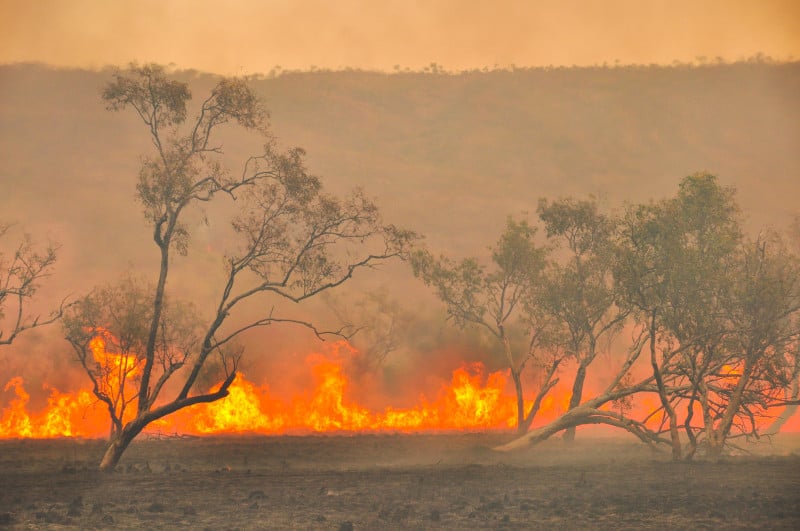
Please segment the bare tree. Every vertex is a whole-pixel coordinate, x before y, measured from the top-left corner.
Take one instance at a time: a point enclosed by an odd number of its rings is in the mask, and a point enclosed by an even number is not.
[[[0,345],[9,345],[22,333],[27,330],[53,323],[61,317],[64,307],[64,300],[57,309],[44,319],[39,316],[31,316],[28,312],[42,280],[49,276],[57,259],[58,245],[50,244],[41,249],[37,249],[30,236],[25,234],[19,243],[12,245],[10,252],[0,246]],[[10,225],[0,225],[0,244],[9,235]]]
[[[310,322],[274,313],[276,301],[298,303],[344,283],[358,270],[404,254],[414,234],[383,223],[375,204],[359,189],[343,199],[324,192],[320,179],[308,173],[303,162],[304,151],[297,148],[281,154],[268,136],[266,112],[257,96],[242,79],[222,78],[201,105],[196,118],[182,131],[191,94],[185,83],[169,79],[160,65],[133,66],[127,71],[117,73],[102,93],[111,111],[133,108],[147,129],[155,152],[143,160],[136,191],[159,251],[158,276],[151,288],[131,290],[136,301],[143,292],[149,309],[141,316],[146,325],[140,338],[130,344],[140,368],[130,374],[136,395],[129,400],[123,392],[116,400],[98,384],[101,380],[89,362],[84,365],[100,400],[109,404],[109,412],[117,421],[100,469],[112,470],[132,440],[151,422],[191,405],[225,398],[236,376],[239,351],[232,346],[245,331],[278,323],[291,323],[307,327],[321,338],[325,333]],[[179,326],[167,300],[167,283],[173,254],[186,255],[191,232],[184,215],[193,206],[209,202],[219,196],[236,202],[238,214],[230,225],[239,245],[225,257],[225,274],[216,305],[209,318],[198,328]],[[228,175],[219,159],[223,149],[212,138],[221,125],[232,123],[265,136],[267,142],[263,154],[247,159],[239,176]],[[198,378],[211,357],[219,357],[226,374],[220,385],[212,390],[197,389]],[[80,359],[88,360],[86,333],[75,326],[65,329]],[[75,318],[93,315],[92,328],[109,328],[112,305],[101,311],[76,312]],[[83,300],[82,308],[102,308],[103,289]],[[252,300],[262,309],[254,316],[242,308]],[[130,417],[112,404],[126,404]],[[177,390],[165,397],[167,387]],[[228,318],[239,311],[236,321]],[[165,385],[175,379],[177,385]]]
[[[379,369],[391,354],[400,348],[405,341],[416,315],[401,305],[396,299],[392,298],[384,287],[363,295],[355,300],[343,300],[326,293],[324,300],[340,322],[346,324],[352,331],[350,338],[351,344],[358,349],[359,355],[353,359],[355,371],[359,373],[367,373]]]

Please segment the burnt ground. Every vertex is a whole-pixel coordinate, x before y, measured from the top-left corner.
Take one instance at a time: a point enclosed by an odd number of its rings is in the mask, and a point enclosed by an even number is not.
[[[101,440],[0,441],[0,527],[20,528],[219,529],[577,529],[585,528],[642,529],[800,529],[800,436],[785,436],[749,449],[756,453],[729,456],[716,462],[671,463],[667,453],[655,453],[628,439],[588,438],[579,433],[579,439],[569,448],[558,438],[518,454],[499,454],[489,448],[509,438],[507,434],[315,436],[285,437],[164,438],[135,441],[114,474],[100,474],[94,469],[103,449]]]

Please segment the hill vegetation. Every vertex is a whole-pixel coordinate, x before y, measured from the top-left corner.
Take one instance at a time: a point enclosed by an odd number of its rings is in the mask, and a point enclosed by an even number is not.
[[[327,186],[337,192],[359,184],[378,202],[388,221],[424,233],[431,248],[456,255],[483,254],[510,215],[534,211],[538,198],[595,194],[612,206],[671,195],[681,177],[704,169],[718,175],[722,184],[734,186],[752,231],[768,223],[782,229],[798,211],[800,173],[800,63],[749,62],[700,66],[530,69],[451,74],[439,72],[291,72],[251,80],[267,102],[274,132],[282,145],[305,147],[311,170],[325,177]],[[107,113],[98,94],[112,71],[62,70],[38,64],[0,65],[0,176],[3,219],[39,237],[55,239],[63,245],[56,274],[47,287],[50,293],[80,293],[128,268],[146,268],[153,250],[133,193],[140,155],[149,148],[134,117],[123,118]],[[198,225],[192,252],[202,256],[201,267],[185,271],[177,283],[184,289],[204,290],[203,276],[218,267],[225,243],[214,226]],[[393,276],[378,279],[400,294],[425,290],[400,266]],[[178,72],[196,94],[204,94],[215,82],[214,76],[196,72]],[[256,149],[241,138],[232,135],[224,140],[233,165]],[[30,342],[7,352],[12,368],[25,373],[16,353]]]

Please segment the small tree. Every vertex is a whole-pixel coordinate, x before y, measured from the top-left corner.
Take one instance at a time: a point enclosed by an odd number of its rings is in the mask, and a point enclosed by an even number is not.
[[[113,469],[132,440],[151,422],[191,405],[225,398],[236,376],[240,351],[234,347],[236,340],[247,330],[277,323],[294,323],[307,327],[320,337],[324,334],[312,322],[275,315],[274,301],[301,302],[346,282],[358,270],[404,254],[413,234],[382,223],[377,207],[359,189],[344,199],[325,193],[320,180],[306,171],[301,148],[279,153],[267,135],[267,116],[259,99],[242,79],[222,78],[201,105],[197,116],[182,133],[191,94],[186,83],[168,79],[163,68],[157,65],[133,66],[126,72],[118,72],[102,93],[111,111],[133,108],[148,130],[155,154],[144,159],[136,190],[159,252],[158,273],[154,285],[136,284],[105,287],[86,297],[71,313],[65,331],[94,386],[96,397],[107,405],[114,425],[109,445],[99,467],[104,470]],[[200,326],[186,316],[190,304],[168,304],[167,281],[174,254],[187,255],[191,230],[185,220],[187,210],[220,196],[236,201],[238,214],[230,225],[239,247],[226,256],[223,280],[216,306]],[[247,160],[239,177],[227,174],[219,160],[222,150],[211,138],[219,127],[230,122],[267,137],[264,153]],[[104,369],[92,364],[91,334],[105,330],[118,333],[118,354],[134,358],[136,369],[120,373],[136,392],[129,396],[125,390],[108,391]],[[216,358],[225,372],[222,382],[213,390],[196,389],[208,360]],[[257,316],[243,308],[250,301],[258,302]],[[238,312],[235,322],[228,318]]]
[[[362,295],[358,300],[339,300],[329,295],[324,298],[326,304],[333,312],[338,320],[353,330],[350,339],[351,344],[358,350],[359,356],[354,358],[354,369],[359,373],[367,373],[379,369],[385,362],[391,353],[399,349],[410,330],[411,324],[417,316],[389,295],[385,287]]]
[[[57,258],[57,245],[50,244],[41,249],[37,249],[30,236],[26,234],[18,244],[12,246],[10,252],[4,246],[0,246],[0,345],[9,345],[22,333],[27,330],[52,323],[61,317],[64,306],[63,301],[58,309],[45,319],[28,315],[28,310],[39,288],[39,283],[51,273]],[[0,225],[0,245],[6,242],[2,241],[8,236],[11,225]]]
[[[745,244],[739,254],[738,264],[732,284],[732,302],[728,309],[731,331],[727,334],[715,368],[707,376],[701,388],[705,439],[710,457],[720,456],[735,426],[739,434],[758,436],[760,428],[769,407],[784,403],[784,391],[789,388],[796,377],[797,361],[796,343],[800,333],[796,319],[800,306],[800,270],[797,266],[796,257],[788,254],[779,239],[768,233],[755,241]]]
[[[554,340],[550,323],[539,310],[539,305],[534,301],[545,264],[546,250],[536,246],[533,240],[536,230],[524,221],[518,222],[509,219],[506,229],[492,250],[492,270],[486,270],[476,258],[468,258],[456,263],[445,257],[436,258],[426,250],[419,250],[411,256],[414,274],[436,290],[439,297],[446,305],[448,315],[459,326],[474,325],[489,333],[501,348],[514,383],[517,402],[517,425],[520,435],[528,430],[545,396],[557,382],[556,371],[563,358]],[[522,377],[526,365],[532,361],[539,363],[544,370],[545,376],[533,404],[526,410]]]
[[[146,342],[154,308],[152,303],[155,287],[143,279],[128,275],[116,283],[99,287],[70,307],[66,313],[63,324],[66,338],[71,344],[81,365],[92,382],[93,392],[107,409],[111,423],[110,439],[114,440],[122,434],[124,424],[135,416],[143,366],[146,362]],[[159,375],[151,395],[159,395],[162,387],[172,375],[186,364],[199,345],[201,331],[199,318],[191,305],[179,302],[175,304],[165,298],[154,350],[154,366]],[[222,362],[229,361],[224,352],[219,352]]]

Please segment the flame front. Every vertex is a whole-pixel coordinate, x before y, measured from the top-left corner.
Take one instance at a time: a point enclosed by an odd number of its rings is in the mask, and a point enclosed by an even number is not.
[[[271,434],[330,432],[425,432],[471,430],[509,430],[516,426],[516,400],[506,371],[488,372],[481,363],[466,364],[454,370],[450,379],[431,398],[421,395],[415,406],[404,408],[386,407],[381,410],[370,410],[352,397],[356,394],[338,353],[340,344],[325,355],[315,354],[306,359],[312,375],[312,385],[287,397],[276,397],[267,386],[256,385],[240,374],[230,387],[227,398],[208,404],[201,404],[181,410],[150,425],[149,431],[201,435],[238,433]],[[45,385],[50,394],[45,410],[34,415],[28,411],[29,396],[20,377],[14,377],[5,385],[4,393],[11,396],[0,417],[0,438],[102,437],[108,435],[109,423],[107,412],[88,387],[73,393],[63,393]],[[95,359],[110,368],[104,382],[126,397],[134,392],[132,383],[140,368],[135,356],[107,353],[105,341],[100,337],[91,343]],[[540,425],[556,418],[567,409],[571,390],[564,385],[555,387],[542,402],[535,425]],[[633,404],[634,414],[655,410],[658,400],[646,394]],[[800,420],[796,414],[783,431],[798,431]]]
[[[240,375],[229,388],[229,395],[224,399],[210,404],[200,405],[179,412],[160,426],[162,430],[174,429],[179,432],[204,434],[245,432],[267,434],[315,432],[402,432],[475,429],[506,429],[515,425],[515,399],[505,392],[506,378],[502,372],[490,373],[482,383],[485,371],[482,365],[474,364],[455,370],[449,385],[443,386],[436,400],[429,402],[422,396],[419,405],[406,409],[386,407],[384,411],[373,412],[348,398],[349,383],[341,363],[328,359],[315,359],[312,367],[314,386],[310,393],[303,393],[285,402],[271,395],[268,387],[258,387]]]
[[[23,387],[24,383],[22,377],[14,377],[5,385],[4,392],[12,390],[15,396],[0,417],[0,438],[45,438],[68,437],[90,437],[99,435],[96,427],[103,426],[102,430],[107,430],[108,421],[103,417],[103,412],[96,407],[96,399],[89,390],[81,390],[74,394],[64,394],[55,389],[46,387],[50,392],[47,409],[38,415],[32,416],[26,411],[30,397]]]

